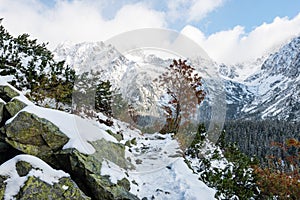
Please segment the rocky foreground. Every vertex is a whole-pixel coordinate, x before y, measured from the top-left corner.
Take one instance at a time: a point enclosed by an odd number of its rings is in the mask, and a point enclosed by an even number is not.
[[[86,119],[59,111],[36,106],[14,88],[5,82],[0,83],[0,118],[1,122],[0,145],[0,199],[145,199],[214,199],[215,190],[208,187],[202,182],[198,180],[198,176],[194,174],[184,161],[183,154],[179,147],[178,142],[169,135],[162,135],[158,133],[150,134],[143,133],[127,124],[113,119],[111,124],[100,123],[106,121],[106,117],[99,112],[98,121],[94,119]]]

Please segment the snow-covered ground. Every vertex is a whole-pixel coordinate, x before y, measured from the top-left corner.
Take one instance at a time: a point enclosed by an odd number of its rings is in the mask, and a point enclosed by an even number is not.
[[[183,154],[177,141],[173,139],[171,134],[167,134],[163,135],[159,133],[149,134],[142,134],[138,129],[128,128],[130,126],[123,122],[114,119],[114,126],[109,128],[110,130],[123,133],[124,140],[119,142],[123,143],[127,140],[135,140],[136,144],[132,144],[130,148],[126,146],[125,157],[131,161],[135,168],[130,170],[125,170],[108,160],[103,161],[102,165],[101,174],[110,176],[110,180],[115,183],[125,177],[131,182],[131,192],[141,198],[146,197],[150,199],[154,198],[160,200],[171,199],[169,200],[186,199],[191,200],[214,199],[215,190],[206,186],[203,182],[199,180],[199,176],[193,173],[193,172],[187,165],[183,157]],[[108,128],[101,124],[102,128]],[[103,120],[106,117],[102,116]]]

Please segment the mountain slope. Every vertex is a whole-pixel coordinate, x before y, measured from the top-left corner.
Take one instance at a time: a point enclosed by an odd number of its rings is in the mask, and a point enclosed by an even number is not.
[[[224,87],[226,91],[227,119],[265,119],[267,118],[300,121],[299,88],[300,42],[299,36],[282,47],[276,52],[268,56],[266,56],[249,63],[241,63],[233,66],[219,65],[219,74],[224,80]],[[155,74],[159,74],[159,66],[167,66],[168,60],[163,60],[154,55],[146,55],[141,52],[137,52],[128,59],[111,46],[107,46],[101,43],[85,43],[74,45],[64,44],[59,46],[55,51],[56,58],[61,59],[66,59],[66,63],[78,71],[88,69],[101,70],[104,78],[112,81],[116,88],[121,88],[121,92],[129,98],[138,95],[141,101],[137,104],[151,106],[153,99],[149,102],[147,95],[154,94],[152,83],[147,83],[147,77],[150,71]],[[216,65],[212,61],[209,65]]]
[[[253,87],[253,93],[255,94],[255,98],[250,103],[246,104],[242,111],[245,113],[247,118],[257,118],[263,119],[268,118],[289,120],[296,121],[300,121],[300,48],[300,37],[295,38],[289,43],[285,45],[277,52],[269,56],[261,66],[261,70],[256,73],[245,80],[245,84]]]

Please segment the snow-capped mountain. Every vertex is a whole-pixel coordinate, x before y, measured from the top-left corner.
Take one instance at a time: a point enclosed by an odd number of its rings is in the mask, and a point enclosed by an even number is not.
[[[173,62],[173,59],[179,59],[179,57],[171,53],[167,54],[166,52],[155,49],[136,49],[124,55],[119,52],[113,46],[104,44],[103,42],[99,42],[95,43],[83,43],[74,45],[67,43],[59,45],[54,52],[56,60],[65,60],[65,64],[76,70],[79,73],[91,70],[101,72],[100,79],[109,80],[112,84],[113,88],[117,89],[128,102],[133,105],[138,115],[153,119],[153,117],[157,119],[154,123],[163,115],[163,112],[158,105],[161,100],[162,94],[164,90],[155,80],[166,71],[167,67]],[[209,77],[211,71],[216,70],[217,65],[213,62],[200,57],[196,60],[198,68],[202,68],[204,64],[207,69],[199,70],[204,76]],[[212,84],[208,84],[209,88]],[[212,99],[213,94],[212,92],[211,99]]]
[[[300,61],[300,38],[297,37],[282,47],[276,52],[249,64],[246,63],[233,66],[220,65],[219,72],[226,81],[227,105],[227,115],[228,119],[244,118],[249,119],[281,119],[286,120],[299,121],[300,107],[299,101],[300,97],[300,79],[299,75]],[[248,73],[251,68],[259,69],[254,73]],[[245,72],[239,72],[242,68]],[[248,74],[248,77],[244,76]]]
[[[67,42],[59,45],[54,51],[55,59],[59,61],[61,60],[65,60],[65,64],[76,70],[77,74],[78,73],[86,72],[91,70],[101,72],[101,77],[105,80],[110,80],[114,87],[119,87],[122,78],[124,74],[133,64],[127,59],[112,46],[110,45],[105,45],[103,42],[89,43],[72,44]]]
[[[269,56],[261,66],[261,70],[251,76],[245,80],[245,84],[253,87],[255,96],[253,100],[242,109],[249,117],[262,118],[272,118],[296,121],[300,121],[300,44],[300,37],[295,38],[289,43],[285,45],[277,52]]]
[[[300,121],[300,105],[299,101],[300,95],[299,71],[300,65],[300,37],[297,37],[274,53],[267,55],[248,63],[241,63],[229,66],[220,63],[218,73],[224,81],[224,86],[226,94],[226,102],[227,108],[226,115],[227,119],[249,118],[254,119],[260,119],[271,118]],[[157,100],[157,96],[149,99],[150,96],[156,93],[150,79],[162,72],[162,69],[170,64],[171,58],[167,59],[163,59],[149,52],[137,51],[127,56],[123,55],[110,45],[106,45],[102,42],[96,43],[84,43],[75,45],[65,44],[59,45],[55,51],[55,58],[59,60],[65,59],[67,64],[80,72],[88,69],[101,70],[104,78],[110,80],[116,87],[121,88],[122,93],[128,96],[137,96],[141,104],[148,105],[147,109],[150,109],[153,99]],[[203,61],[203,65],[209,67],[218,65],[212,61]],[[207,70],[201,67],[202,70]]]

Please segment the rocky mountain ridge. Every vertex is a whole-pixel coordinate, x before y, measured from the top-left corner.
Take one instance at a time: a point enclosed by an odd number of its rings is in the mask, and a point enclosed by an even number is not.
[[[230,120],[235,119],[274,119],[299,121],[299,68],[300,40],[298,36],[270,55],[266,55],[250,63],[237,64],[233,66],[219,65],[219,73],[221,80],[224,80],[224,87],[226,94],[226,104],[227,106],[226,119]],[[83,43],[71,47],[67,45],[61,45],[55,51],[55,55],[62,59],[66,59],[66,64],[74,67],[85,68],[86,65],[94,66],[103,71],[104,77],[111,80],[118,87],[126,85],[124,82],[128,83],[133,80],[138,80],[138,75],[152,71],[158,70],[160,65],[164,67],[168,66],[168,60],[163,60],[153,55],[144,55],[141,53],[134,56],[139,57],[141,66],[135,61],[130,60],[119,53],[112,47],[103,43]],[[144,99],[142,102],[150,101],[146,96],[155,93],[155,91],[149,92],[153,86],[149,86],[147,91],[140,90],[147,79],[141,76],[142,83],[137,82],[134,84],[137,89],[132,93],[129,88],[123,90],[123,94],[127,94],[131,96],[138,96]],[[213,62],[203,61],[207,68],[217,64]],[[144,68],[143,61],[145,66],[149,67],[149,62],[152,67],[150,71]],[[100,64],[104,62],[109,65]]]
[[[274,119],[294,121],[300,121],[299,114],[300,109],[299,102],[299,97],[300,77],[299,72],[300,66],[300,38],[298,36],[282,47],[276,52],[267,57],[260,66],[259,70],[242,81],[236,81],[234,76],[227,78],[227,83],[232,86],[226,87],[227,91],[227,106],[236,108],[233,112],[240,114],[236,116],[231,116],[231,119],[235,119],[239,118],[246,119],[254,119],[258,120],[265,119]],[[234,98],[237,101],[229,101]],[[233,88],[230,92],[228,88]],[[223,70],[224,71],[225,66],[222,66]]]

